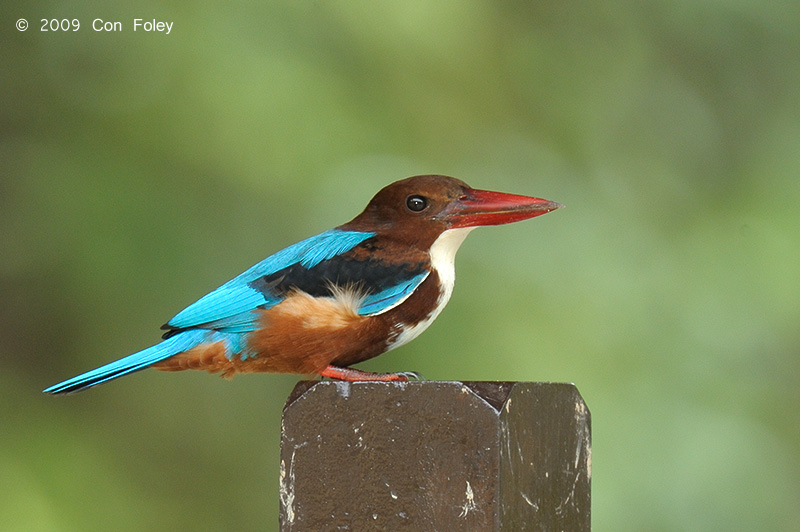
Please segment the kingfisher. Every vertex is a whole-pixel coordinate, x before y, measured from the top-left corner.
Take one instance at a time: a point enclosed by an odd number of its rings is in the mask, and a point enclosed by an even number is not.
[[[459,179],[435,174],[407,178],[386,186],[375,195],[362,213],[348,223],[293,244],[275,253],[188,306],[163,325],[162,342],[43,390],[51,395],[75,393],[146,368],[170,371],[197,369],[230,377],[238,373],[259,372],[306,374],[350,381],[407,381],[413,373],[372,373],[349,367],[407,343],[427,329],[449,301],[455,283],[454,256],[469,232],[480,226],[505,224],[532,218],[562,207],[559,203],[539,198],[474,189]]]

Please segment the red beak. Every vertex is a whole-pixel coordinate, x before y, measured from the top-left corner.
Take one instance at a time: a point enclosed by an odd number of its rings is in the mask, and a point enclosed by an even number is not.
[[[562,204],[544,199],[469,188],[464,195],[454,202],[442,213],[451,223],[453,228],[470,227],[505,224],[519,221],[535,217],[563,207]]]

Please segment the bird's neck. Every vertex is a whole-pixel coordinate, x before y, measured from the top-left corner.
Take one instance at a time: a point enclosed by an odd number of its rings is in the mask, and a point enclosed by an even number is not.
[[[457,251],[466,237],[473,229],[474,227],[464,228],[450,229],[442,233],[434,242],[430,249],[431,268],[437,273],[440,282],[441,294],[433,317],[435,318],[448,301],[452,293],[455,281],[455,273],[454,262]]]
[[[430,258],[431,268],[436,274],[439,284],[439,292],[435,305],[428,315],[418,322],[410,325],[403,325],[400,333],[388,347],[388,349],[393,349],[409,342],[421,334],[439,315],[451,297],[455,281],[455,273],[454,262],[456,253],[469,232],[475,228],[459,228],[445,231],[436,239],[430,249]]]

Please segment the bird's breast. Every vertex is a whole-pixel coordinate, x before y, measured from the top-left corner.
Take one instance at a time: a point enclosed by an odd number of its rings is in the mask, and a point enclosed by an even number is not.
[[[415,313],[412,319],[408,319],[397,324],[398,334],[390,342],[387,348],[392,349],[399,347],[409,342],[417,337],[428,328],[439,315],[449,301],[453,291],[455,282],[455,269],[454,262],[456,253],[466,237],[474,228],[459,228],[446,231],[440,235],[431,247],[430,252],[431,274],[415,293],[413,298],[404,304]],[[409,304],[416,302],[416,305]]]

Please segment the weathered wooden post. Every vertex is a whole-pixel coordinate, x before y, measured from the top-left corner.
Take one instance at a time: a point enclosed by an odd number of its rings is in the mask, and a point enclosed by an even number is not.
[[[487,531],[590,531],[590,493],[591,467],[590,414],[576,388],[572,384],[509,382],[419,382],[395,383],[299,382],[285,405],[282,422],[280,528],[281,532],[366,531],[375,530],[424,532]]]

